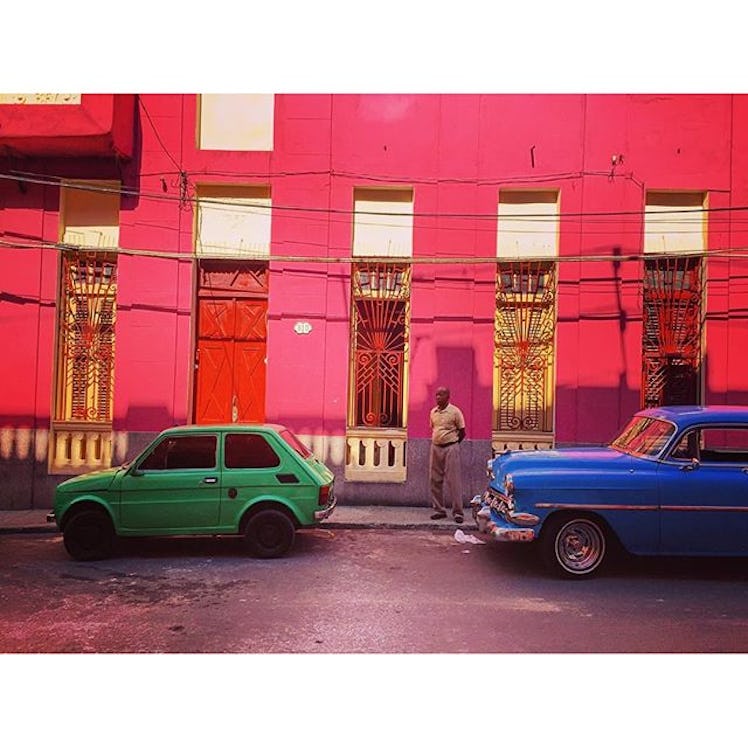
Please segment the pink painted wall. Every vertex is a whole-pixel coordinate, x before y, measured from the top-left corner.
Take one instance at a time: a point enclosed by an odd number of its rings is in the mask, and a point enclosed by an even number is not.
[[[122,178],[125,187],[142,193],[122,201],[120,240],[123,247],[183,253],[185,261],[120,257],[115,387],[115,430],[153,431],[190,418],[193,330],[192,211],[179,203],[179,167],[195,183],[269,183],[274,206],[298,207],[295,211],[273,210],[272,251],[275,256],[347,257],[351,250],[354,187],[400,184],[414,188],[414,255],[441,257],[494,257],[496,242],[496,210],[499,188],[559,189],[561,193],[561,256],[611,255],[611,262],[562,262],[558,298],[556,427],[558,442],[605,442],[639,405],[641,325],[640,264],[614,261],[614,256],[641,252],[644,189],[708,190],[710,207],[748,206],[748,96],[555,95],[277,95],[274,151],[247,154],[196,149],[197,96],[144,94],[136,108],[135,158],[126,164],[88,159],[29,162],[27,170],[90,178]],[[349,327],[349,268],[346,264],[272,262],[268,354],[267,418],[285,422],[305,433],[343,434],[347,403]],[[447,383],[468,418],[470,439],[490,438],[494,287],[491,266],[469,264],[415,265],[412,295],[409,434],[415,438],[428,436],[427,416],[436,384]],[[5,354],[0,359],[0,426],[48,426],[51,404],[57,264],[55,250],[0,248],[0,333]],[[748,350],[748,259],[709,263],[706,402],[748,402],[748,372],[742,351]],[[4,241],[57,240],[58,188],[28,184],[25,195],[14,181],[0,180],[0,238]],[[748,226],[738,212],[732,219],[711,217],[709,247],[748,247]],[[574,213],[632,211],[603,222],[580,222]],[[310,335],[295,334],[295,322],[311,322]],[[623,154],[623,161],[611,175],[611,154]],[[485,219],[447,214],[482,214]]]

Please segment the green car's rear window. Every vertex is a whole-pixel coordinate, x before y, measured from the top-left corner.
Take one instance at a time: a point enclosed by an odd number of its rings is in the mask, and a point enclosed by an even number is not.
[[[280,466],[280,459],[272,447],[262,435],[256,434],[235,433],[226,435],[225,444],[225,467],[234,469],[249,468],[270,468]]]

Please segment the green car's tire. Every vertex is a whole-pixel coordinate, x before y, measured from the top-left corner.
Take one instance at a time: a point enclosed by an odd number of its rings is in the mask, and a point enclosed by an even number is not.
[[[113,526],[109,517],[103,510],[89,509],[84,509],[77,512],[65,523],[63,531],[63,543],[70,556],[79,561],[89,561],[107,558],[111,553],[115,535]]]
[[[295,535],[295,529],[294,524],[288,515],[281,510],[269,509],[263,509],[250,516],[245,529],[245,541],[251,554],[260,558],[276,558],[284,555],[291,549]]]

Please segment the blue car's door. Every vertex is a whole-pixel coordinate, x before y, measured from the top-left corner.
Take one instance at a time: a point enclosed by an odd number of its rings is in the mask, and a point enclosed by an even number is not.
[[[673,456],[662,463],[658,472],[660,498],[661,550],[662,554],[727,555],[748,555],[748,429],[702,428],[700,434],[692,435],[690,452],[674,450]]]

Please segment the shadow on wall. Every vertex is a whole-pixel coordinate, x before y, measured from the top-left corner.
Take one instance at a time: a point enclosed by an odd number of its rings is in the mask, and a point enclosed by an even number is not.
[[[74,181],[105,180],[120,181],[129,194],[122,196],[121,211],[134,209],[139,201],[140,173],[140,151],[139,142],[142,137],[139,118],[136,118],[136,147],[133,158],[128,161],[94,158],[74,159],[54,157],[24,160],[23,164],[12,158],[0,158],[0,167],[3,172],[18,171],[33,173],[35,179],[50,175],[55,180],[61,178]],[[59,211],[59,186],[34,183],[19,176],[17,181],[3,181],[0,190],[4,206],[10,210]],[[22,241],[38,241],[46,238],[39,234],[16,232],[5,232],[6,238]],[[173,194],[175,187],[168,185]]]
[[[132,459],[144,449],[155,435],[168,428],[185,424],[174,420],[172,412],[162,405],[158,406],[133,405],[129,407],[124,418],[115,418],[113,424],[113,432],[114,436],[112,456],[113,464],[121,464]]]
[[[7,426],[0,428],[0,460],[4,462],[11,461],[25,461],[33,458],[38,462],[46,462],[49,439],[49,429],[36,429],[28,427],[17,427]],[[28,421],[34,421],[30,417]]]
[[[408,438],[407,479],[403,484],[381,484],[344,481],[346,442],[343,425],[332,428],[310,418],[289,416],[283,419],[335,474],[339,498],[345,503],[423,505],[428,504],[428,413],[432,405],[430,401],[411,406],[409,422],[421,417],[426,425],[419,436]],[[490,387],[476,385],[476,364],[474,350],[466,347],[444,347],[437,350],[437,369],[428,391],[430,396],[441,383],[451,387],[453,402],[465,412],[468,438],[461,451],[465,500],[484,487],[486,461],[490,456],[492,395]],[[33,428],[23,424],[34,423],[33,417],[0,416],[0,423],[9,424],[0,428],[0,509],[25,509],[50,506],[55,485],[71,476],[50,474],[48,468],[49,428]],[[559,387],[556,391],[556,430],[558,446],[607,444],[639,408],[640,390],[628,386],[625,376],[620,374],[617,387]],[[129,409],[125,417],[116,420],[113,435],[112,463],[117,465],[131,459],[143,449],[158,432],[176,424],[166,407],[137,406]],[[726,392],[707,388],[705,400],[708,404],[748,405],[748,390]],[[703,370],[708,371],[710,362],[705,358]]]
[[[491,439],[492,403],[492,385],[486,386],[482,385],[477,374],[476,353],[472,347],[462,346],[437,346],[435,354],[436,360],[436,376],[427,385],[428,399],[415,411],[411,406],[411,415],[417,418],[422,418],[429,430],[429,413],[435,405],[435,391],[440,386],[447,386],[450,390],[451,396],[450,401],[462,411],[465,417],[467,438]],[[491,360],[483,368],[488,372],[493,372],[493,364]],[[477,423],[469,423],[474,418]]]

